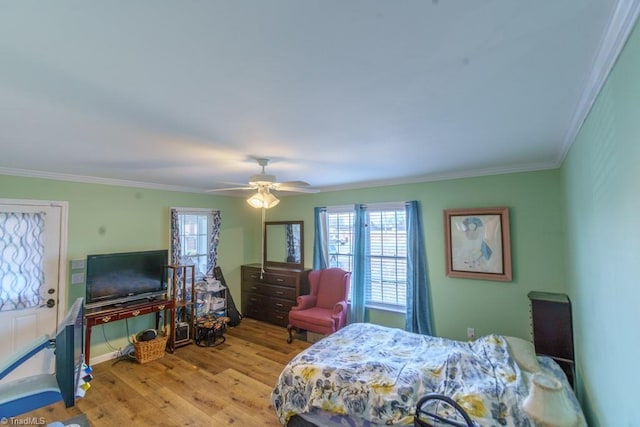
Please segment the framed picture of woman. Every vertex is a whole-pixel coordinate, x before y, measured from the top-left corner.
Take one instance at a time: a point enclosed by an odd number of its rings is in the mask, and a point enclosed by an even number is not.
[[[454,277],[501,281],[512,281],[512,275],[509,221],[509,211],[507,207],[498,207],[494,208],[458,209],[449,209],[444,211],[444,217],[446,274],[450,277]]]

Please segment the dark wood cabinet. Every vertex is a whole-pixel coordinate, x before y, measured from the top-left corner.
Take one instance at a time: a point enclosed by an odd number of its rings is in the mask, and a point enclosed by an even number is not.
[[[574,353],[571,303],[569,297],[564,294],[531,291],[528,295],[531,306],[531,317],[535,349],[537,354],[548,356],[554,359],[562,368],[572,386],[574,385],[574,368],[575,360]]]
[[[309,293],[308,275],[309,270],[292,269],[284,267],[264,267],[264,273],[261,275],[261,267],[258,263],[241,266],[242,312],[244,316],[286,327],[288,323],[288,314],[291,308],[296,305],[296,298],[300,295]]]

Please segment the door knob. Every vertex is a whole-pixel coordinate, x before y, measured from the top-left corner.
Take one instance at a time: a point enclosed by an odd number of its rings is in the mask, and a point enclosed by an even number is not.
[[[54,299],[51,299],[47,300],[46,304],[48,308],[50,308],[54,307],[56,303]]]

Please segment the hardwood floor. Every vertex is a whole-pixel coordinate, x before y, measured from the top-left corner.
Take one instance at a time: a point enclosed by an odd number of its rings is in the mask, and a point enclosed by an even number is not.
[[[166,353],[163,358],[141,365],[134,361],[125,360],[104,362],[94,366],[94,378],[85,397],[78,400],[75,407],[66,409],[61,402],[18,417],[44,417],[47,423],[64,420],[82,413],[86,414],[91,425],[97,427],[127,425],[146,426],[280,426],[271,405],[270,394],[284,365],[300,351],[311,345],[297,338],[291,345],[286,343],[287,329],[245,318],[238,327],[228,329],[225,343],[215,347],[202,347],[190,345],[177,349],[174,354]]]

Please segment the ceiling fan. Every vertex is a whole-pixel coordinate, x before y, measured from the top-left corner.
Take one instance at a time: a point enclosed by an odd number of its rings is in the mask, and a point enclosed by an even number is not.
[[[279,200],[270,191],[296,192],[301,193],[316,193],[320,190],[309,188],[309,184],[303,181],[276,182],[276,175],[266,174],[265,169],[270,160],[266,158],[256,158],[258,165],[262,167],[262,173],[249,177],[248,184],[237,184],[237,187],[230,187],[208,190],[208,192],[214,192],[238,190],[254,190],[258,192],[247,200],[250,205],[257,208],[271,208],[278,204]]]

